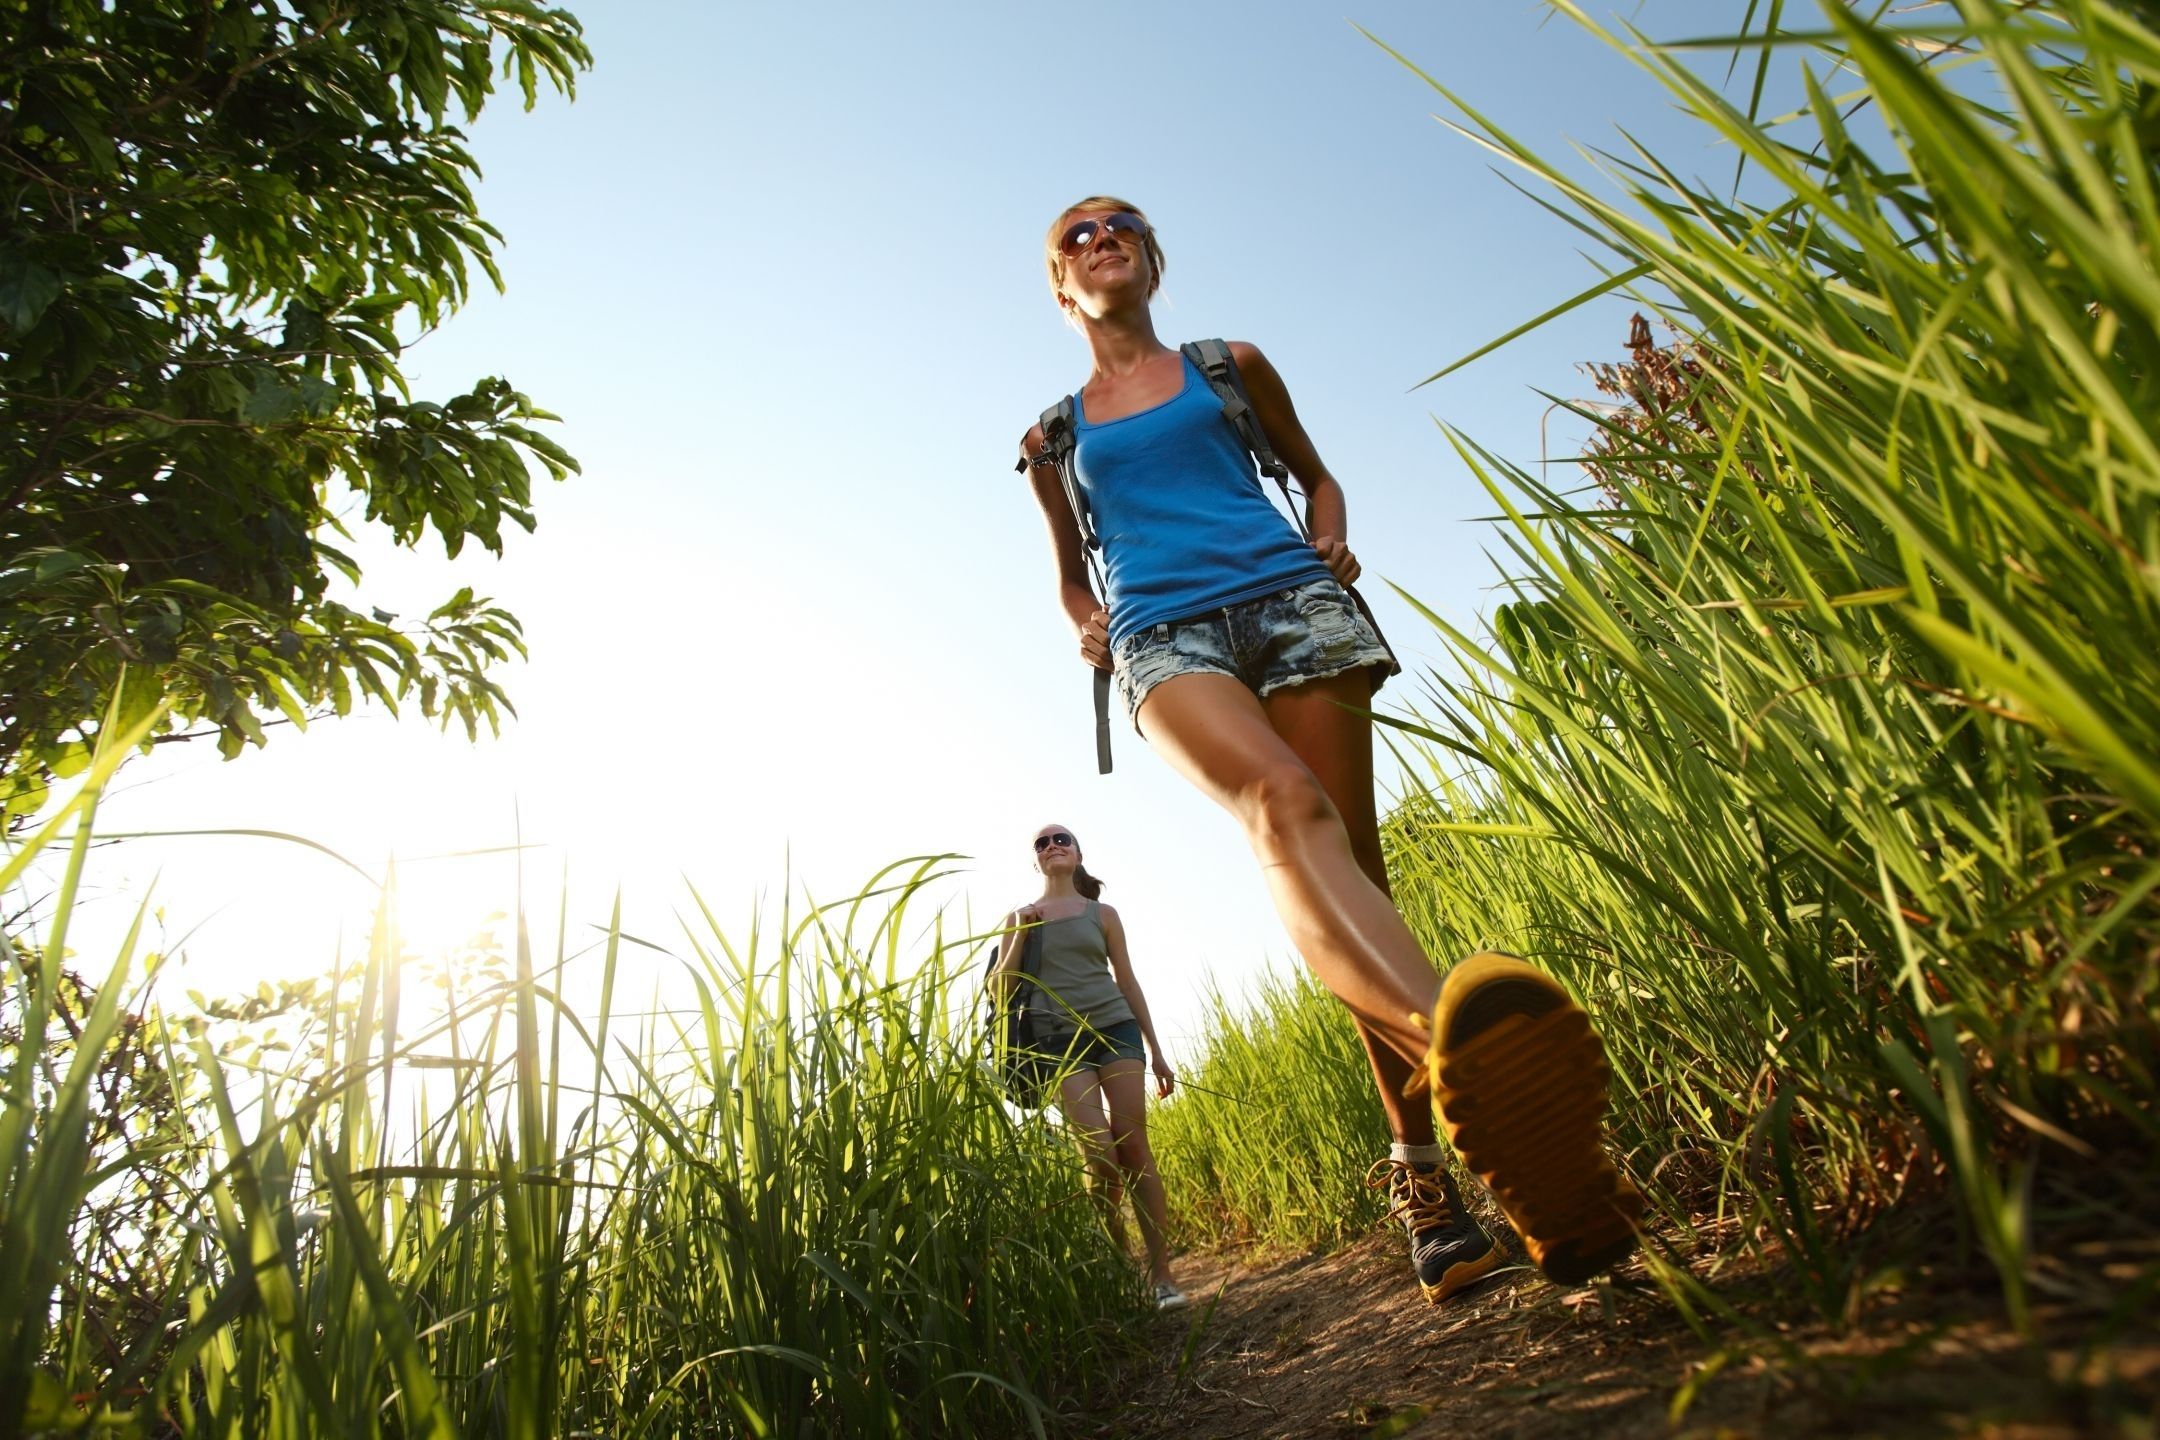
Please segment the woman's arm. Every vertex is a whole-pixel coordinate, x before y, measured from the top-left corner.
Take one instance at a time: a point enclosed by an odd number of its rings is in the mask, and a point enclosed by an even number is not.
[[[1001,941],[999,957],[990,970],[987,981],[993,993],[1001,1003],[1020,977],[1019,966],[1026,935],[1025,927],[1040,923],[1040,907],[1028,904],[1012,912],[1005,920],[1006,932]]]
[[[1142,1032],[1157,1081],[1158,1098],[1166,1098],[1174,1089],[1174,1072],[1168,1063],[1154,1029],[1144,994],[1131,966],[1122,920],[1111,906],[1100,904],[1099,909],[1114,979],[1127,1001]]]
[[[1047,458],[1039,459],[1044,443],[1040,423],[1029,430],[1021,442],[1021,458],[1028,466],[1028,477],[1050,535],[1057,574],[1059,603],[1080,641],[1082,658],[1098,669],[1112,668],[1107,648],[1107,617],[1092,589],[1081,536],[1056,465]]]
[[[1347,546],[1347,515],[1343,489],[1328,470],[1299,420],[1283,380],[1259,349],[1247,342],[1230,342],[1229,346],[1262,429],[1275,453],[1286,465],[1308,498],[1313,546],[1340,583],[1353,584],[1362,570]]]

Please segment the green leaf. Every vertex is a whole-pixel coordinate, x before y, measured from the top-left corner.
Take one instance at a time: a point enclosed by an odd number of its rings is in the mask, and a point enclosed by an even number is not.
[[[476,605],[473,587],[465,586],[431,612],[430,619],[437,621],[456,618],[464,615]]]
[[[47,768],[54,779],[70,779],[88,769],[94,757],[89,746],[81,741],[75,741],[55,752],[48,761]]]
[[[0,320],[19,335],[33,328],[62,290],[61,277],[45,266],[12,255],[0,254]]]
[[[295,391],[298,406],[311,418],[322,418],[334,414],[343,402],[344,394],[341,388],[320,377],[310,374],[302,374],[295,379]]]
[[[34,569],[35,579],[40,582],[47,582],[82,568],[90,563],[87,557],[67,550],[52,550],[40,556]]]
[[[245,422],[257,425],[278,425],[298,418],[302,412],[302,398],[297,388],[287,382],[284,376],[273,370],[261,373],[239,412]]]

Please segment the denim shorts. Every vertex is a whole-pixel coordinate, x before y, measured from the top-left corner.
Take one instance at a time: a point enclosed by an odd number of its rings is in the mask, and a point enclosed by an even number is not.
[[[1345,589],[1330,577],[1176,621],[1146,627],[1123,638],[1113,651],[1115,673],[1128,715],[1138,729],[1137,713],[1148,691],[1163,681],[1188,672],[1230,675],[1263,698],[1280,689],[1370,667],[1374,691],[1400,667]]]
[[[1090,1025],[1077,1034],[1069,1032],[1041,1037],[1037,1042],[1037,1049],[1063,1062],[1069,1059],[1074,1068],[1097,1069],[1116,1060],[1143,1060],[1145,1056],[1142,1034],[1137,1020],[1129,1019],[1098,1027]]]

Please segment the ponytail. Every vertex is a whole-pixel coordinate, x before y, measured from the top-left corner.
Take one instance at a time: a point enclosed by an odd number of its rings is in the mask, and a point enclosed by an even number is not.
[[[1073,878],[1074,889],[1082,896],[1091,901],[1099,900],[1105,882],[1092,875],[1082,863],[1076,868]]]

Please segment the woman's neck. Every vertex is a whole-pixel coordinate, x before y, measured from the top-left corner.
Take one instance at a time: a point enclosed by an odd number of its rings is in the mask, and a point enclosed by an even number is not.
[[[1083,321],[1084,331],[1090,347],[1094,370],[1092,378],[1106,378],[1126,375],[1169,348],[1156,336],[1151,311],[1145,304],[1131,310],[1111,312],[1099,317],[1089,317]]]
[[[1081,898],[1069,873],[1065,875],[1045,876],[1041,899],[1050,900]]]

